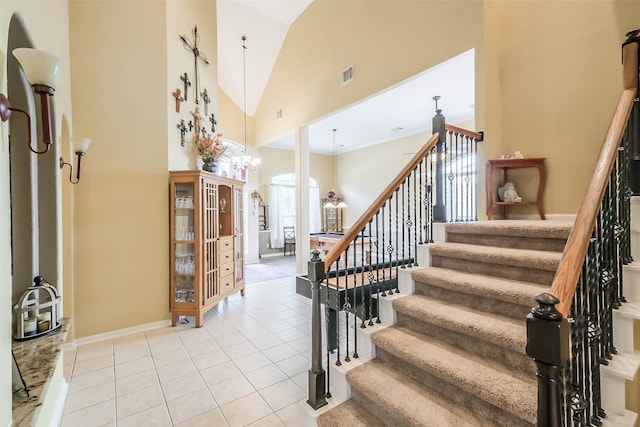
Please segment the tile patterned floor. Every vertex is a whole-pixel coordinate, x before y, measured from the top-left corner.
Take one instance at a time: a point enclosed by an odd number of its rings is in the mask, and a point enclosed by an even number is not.
[[[74,350],[64,350],[65,376],[70,384],[61,427],[132,426],[231,426],[316,426],[312,411],[306,403],[307,374],[310,364],[310,300],[295,294],[294,260],[278,258],[262,263],[275,265],[280,270],[289,268],[292,275],[286,278],[246,284],[246,297],[234,294],[206,314],[203,328],[193,328],[193,319],[190,324],[156,329],[83,345]]]

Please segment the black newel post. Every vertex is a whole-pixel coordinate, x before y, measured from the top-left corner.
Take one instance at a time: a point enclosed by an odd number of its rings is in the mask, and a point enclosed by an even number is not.
[[[526,320],[527,330],[527,339],[526,354],[535,361],[537,369],[536,375],[538,379],[538,400],[537,427],[562,427],[563,374],[565,366],[569,359],[569,339],[570,329],[567,321],[555,307],[559,302],[558,298],[548,293],[539,293],[534,296],[534,300],[538,303],[527,316]]]
[[[432,119],[432,133],[439,133],[438,143],[436,145],[436,161],[435,204],[433,208],[433,222],[447,222],[445,201],[444,203],[446,177],[444,175],[444,152],[446,140],[445,122],[445,118],[442,114],[442,110],[437,108],[437,102],[440,98],[440,96],[434,96],[433,98],[436,103],[436,114]]]
[[[308,264],[308,278],[312,285],[311,300],[312,300],[311,333],[311,341],[312,346],[311,351],[312,359],[311,368],[308,372],[308,398],[307,402],[314,410],[327,405],[325,390],[325,372],[322,366],[322,358],[321,314],[320,291],[320,284],[325,276],[325,264],[320,258],[320,251],[316,249],[312,251],[312,257]]]

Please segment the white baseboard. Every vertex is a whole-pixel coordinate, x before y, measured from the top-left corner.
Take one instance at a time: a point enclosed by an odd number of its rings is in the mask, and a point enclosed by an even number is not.
[[[90,336],[75,339],[73,342],[65,344],[64,349],[73,349],[80,345],[101,341],[107,339],[111,339],[122,336],[144,331],[166,327],[171,325],[169,318],[165,320],[139,325],[127,328],[107,332]]]

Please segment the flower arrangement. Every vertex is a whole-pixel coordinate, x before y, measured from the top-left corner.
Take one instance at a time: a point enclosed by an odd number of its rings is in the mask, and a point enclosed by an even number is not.
[[[193,142],[198,153],[205,162],[216,161],[223,155],[227,148],[227,145],[223,144],[219,138],[223,135],[219,133],[212,137],[208,135],[202,138],[199,138]]]

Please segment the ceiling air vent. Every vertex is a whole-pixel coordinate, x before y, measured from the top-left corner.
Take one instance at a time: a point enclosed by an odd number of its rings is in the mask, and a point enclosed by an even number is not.
[[[341,78],[341,86],[343,86],[351,82],[354,78],[353,65],[349,66],[349,67],[342,71]]]

